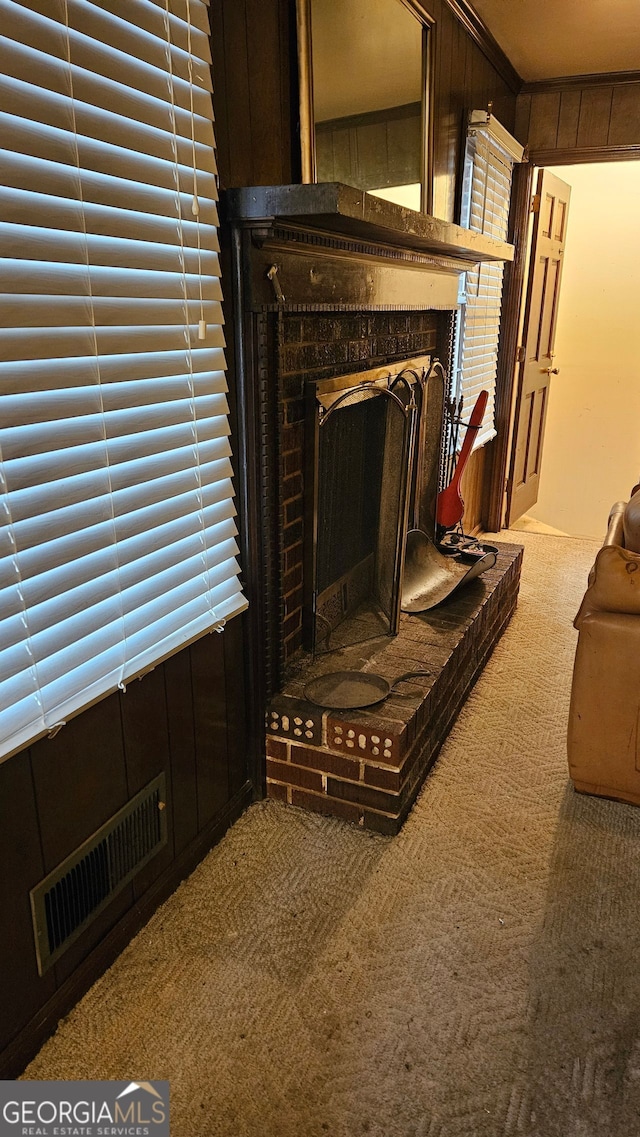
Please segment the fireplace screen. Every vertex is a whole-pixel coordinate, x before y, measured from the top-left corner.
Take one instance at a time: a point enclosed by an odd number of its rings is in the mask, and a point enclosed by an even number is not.
[[[388,375],[375,379],[359,377],[312,384],[308,422],[314,442],[307,450],[313,457],[311,514],[306,530],[311,536],[308,551],[311,572],[304,574],[312,586],[307,609],[306,647],[318,653],[396,632],[399,615],[399,597],[416,408],[414,384]]]

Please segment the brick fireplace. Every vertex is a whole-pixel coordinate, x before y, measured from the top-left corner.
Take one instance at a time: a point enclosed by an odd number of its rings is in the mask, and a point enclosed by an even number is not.
[[[419,356],[425,373],[436,357],[448,368],[459,273],[483,256],[508,258],[511,247],[481,238],[487,247],[477,248],[477,235],[429,218],[422,232],[415,232],[417,214],[342,187],[303,186],[231,191],[228,209],[233,228],[238,338],[235,346],[242,373],[241,406],[256,451],[245,458],[261,505],[243,552],[253,584],[255,640],[261,666],[255,677],[266,718],[266,792],[275,799],[338,816],[384,833],[397,833],[457,713],[511,615],[517,601],[521,556],[519,547],[502,545],[496,567],[436,608],[419,615],[401,615],[395,635],[382,635],[313,654],[309,652],[310,532],[317,520],[312,509],[314,468],[311,456],[309,405],[312,392],[362,371],[384,383],[386,369],[396,374]],[[403,681],[381,704],[359,711],[325,711],[304,696],[309,679],[332,671],[368,671],[392,682],[403,672],[428,669],[430,675]],[[421,527],[433,537],[437,472],[430,484],[427,507],[413,511]],[[412,449],[407,478],[407,498],[424,499],[424,486],[416,484],[416,455]],[[442,435],[441,404],[436,434]]]

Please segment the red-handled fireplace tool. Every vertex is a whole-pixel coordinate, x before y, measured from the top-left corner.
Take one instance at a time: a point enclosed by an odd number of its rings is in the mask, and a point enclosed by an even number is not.
[[[460,453],[453,475],[449,484],[438,496],[437,503],[437,524],[445,529],[453,528],[461,521],[464,511],[464,502],[459,491],[460,481],[471,451],[475,435],[482,423],[488,399],[488,392],[484,389],[478,396],[469,421]]]

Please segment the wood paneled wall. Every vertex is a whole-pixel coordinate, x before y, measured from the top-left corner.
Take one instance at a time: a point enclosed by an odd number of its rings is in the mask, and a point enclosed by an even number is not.
[[[578,161],[601,161],[633,157],[635,149],[640,158],[640,73],[630,73],[581,77],[530,84],[524,87],[517,101],[516,134],[520,141],[528,144],[531,159],[536,165]]]
[[[223,633],[205,636],[120,692],[110,695],[76,717],[52,738],[45,738],[0,764],[0,907],[4,930],[0,939],[0,1077],[14,1077],[70,1007],[192,867],[250,799],[243,655],[244,616],[233,619]],[[168,844],[110,904],[44,976],[38,975],[28,892],[162,770],[167,780]]]
[[[465,505],[462,521],[464,532],[468,534],[477,534],[484,526],[484,490],[487,471],[487,445],[472,452],[460,482],[460,492]]]
[[[489,102],[493,102],[493,112],[506,129],[513,132],[515,125],[516,95],[512,86],[490,61],[457,18],[445,0],[431,0],[425,6],[436,21],[435,36],[433,128],[434,132],[433,159],[433,214],[444,219],[457,221],[457,197],[461,149],[464,139],[466,114],[469,109],[485,109]]]
[[[296,20],[295,0],[212,0],[210,12],[213,68],[215,127],[221,188],[254,185],[287,184],[301,180],[299,150],[294,144],[298,115]]]
[[[370,113],[345,117],[316,124],[316,161],[319,181],[338,181],[364,189],[406,185],[421,182],[421,103],[417,102]]]

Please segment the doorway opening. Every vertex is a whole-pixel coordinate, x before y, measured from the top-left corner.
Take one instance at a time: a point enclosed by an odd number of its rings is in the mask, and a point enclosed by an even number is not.
[[[612,502],[626,497],[640,476],[640,343],[637,330],[640,281],[640,163],[627,161],[555,167],[548,172],[572,186],[571,211],[563,257],[562,294],[558,304],[552,367],[558,373],[550,375],[538,446],[539,466],[535,500],[526,502],[523,520],[513,508],[509,519],[512,528],[545,527],[568,535],[601,538]]]

